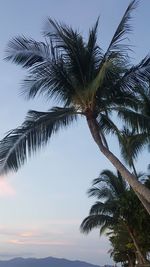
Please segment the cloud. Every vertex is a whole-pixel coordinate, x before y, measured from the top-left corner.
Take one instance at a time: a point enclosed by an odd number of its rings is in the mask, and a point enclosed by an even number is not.
[[[9,237],[11,239],[31,239],[32,238],[36,239],[52,237],[60,237],[60,235],[63,235],[63,231],[48,231],[50,230],[45,231],[45,229],[37,228],[36,229],[32,227],[24,228],[21,229],[20,225],[12,228],[12,227],[8,225],[9,226],[0,225],[0,239],[1,237],[6,238],[4,237],[8,238]]]
[[[64,236],[63,233],[50,231],[46,231],[41,229],[35,229],[37,230],[29,229],[24,230],[8,229],[7,228],[1,226],[0,228],[0,232],[1,242],[3,242],[3,244],[18,245],[23,245],[46,246],[70,246],[74,245],[72,242],[72,240],[67,241]]]
[[[26,238],[31,237],[35,235],[33,232],[24,232],[20,234],[21,237],[25,237]]]
[[[10,244],[23,245],[44,245],[59,246],[68,246],[73,245],[72,243],[61,240],[55,240],[51,241],[47,240],[34,240],[30,239],[32,240],[28,239],[30,240],[20,239],[21,240],[17,239],[10,239],[12,240],[8,240],[9,245]]]
[[[3,178],[1,178],[0,181],[0,197],[11,197],[15,195],[16,193],[16,192],[13,187],[9,184],[7,180]]]

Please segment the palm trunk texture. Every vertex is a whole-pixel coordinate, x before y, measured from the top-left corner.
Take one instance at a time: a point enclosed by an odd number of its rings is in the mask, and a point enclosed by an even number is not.
[[[128,170],[114,154],[107,148],[103,145],[102,140],[99,133],[99,129],[95,118],[90,115],[87,115],[87,122],[92,136],[94,140],[98,146],[100,150],[105,156],[113,165],[121,174],[126,180],[130,185],[133,189],[133,190],[139,194],[149,203],[150,203],[150,190],[147,188],[136,179],[135,175],[131,174]],[[149,208],[148,211],[149,215],[150,213]]]

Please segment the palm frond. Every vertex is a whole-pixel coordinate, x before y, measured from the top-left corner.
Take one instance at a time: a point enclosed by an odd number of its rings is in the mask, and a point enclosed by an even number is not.
[[[124,129],[118,136],[120,147],[121,154],[126,163],[131,167],[132,167],[134,159],[135,160],[136,160],[139,154],[144,148],[146,145],[150,143],[150,135],[146,133],[138,133],[126,131],[126,129]]]
[[[127,188],[127,184],[126,183],[119,172],[118,171],[116,176],[112,171],[106,169],[101,172],[98,178],[94,179],[92,183],[92,187],[88,190],[88,196],[91,197],[96,197],[97,199],[101,199],[105,200],[104,204],[105,203],[109,200],[117,199],[125,192]]]
[[[105,136],[107,134],[111,134],[109,133],[117,135],[120,134],[120,131],[115,123],[111,120],[109,116],[102,113],[100,113],[97,119],[98,124],[100,128],[104,132]]]
[[[63,104],[67,104],[69,105],[75,94],[74,81],[72,81],[71,77],[68,72],[67,65],[68,64],[64,64],[63,60],[60,58],[56,58],[58,59],[53,59],[53,61],[48,62],[50,61],[43,62],[34,68],[30,69],[30,73],[29,74],[25,79],[22,86],[22,91],[28,99],[33,98],[37,95],[44,95],[46,98],[51,99],[52,97],[59,102],[63,102]]]
[[[97,215],[101,214],[106,215],[111,215],[109,216],[113,215],[116,209],[116,202],[111,199],[110,201],[108,198],[108,200],[103,203],[103,202],[98,201],[94,204],[92,206],[89,212],[89,215],[94,215],[98,214]]]
[[[83,87],[85,87],[88,79],[87,76],[88,71],[87,71],[89,60],[87,56],[87,49],[85,45],[82,37],[80,33],[65,25],[57,22],[49,18],[47,28],[45,34],[51,38],[55,44],[55,48],[60,50],[64,60],[67,61],[68,67],[78,82],[78,86]],[[95,29],[95,37],[96,35],[96,27]],[[92,49],[90,52],[93,53]]]
[[[115,223],[115,219],[113,223],[111,220],[107,220],[103,226],[101,226],[100,231],[100,236],[104,234],[105,233],[106,235],[106,232],[110,229],[112,228],[110,227],[114,226],[112,225],[118,222],[116,221]]]
[[[101,48],[98,46],[97,41],[97,30],[99,23],[99,18],[98,18],[93,28],[89,30],[89,35],[86,47],[87,51],[87,60],[89,76],[88,79],[90,82],[95,76],[95,71],[98,69],[99,63],[101,60],[103,56],[103,54]]]
[[[127,126],[128,127],[132,129],[133,126],[138,133],[140,130],[148,133],[149,133],[150,127],[150,121],[149,116],[147,116],[143,114],[139,113],[127,108],[117,107],[113,109],[116,111],[119,118],[125,122]]]
[[[130,91],[137,91],[136,93],[137,93],[139,89],[137,89],[141,87],[144,91],[144,88],[149,86],[150,74],[150,55],[148,55],[143,59],[142,59],[140,63],[134,66],[133,66],[126,71],[119,81],[117,81],[116,86],[117,87],[119,87],[123,92]]]
[[[99,178],[104,180],[107,185],[108,189],[109,187],[111,191],[114,195],[114,196],[118,198],[119,196],[125,192],[127,184],[126,186],[126,184],[121,175],[117,176],[111,171],[106,169],[107,170],[103,170],[100,174]]]
[[[24,67],[25,68],[29,68],[34,65],[44,61],[50,59],[51,55],[51,46],[43,42],[38,42],[32,39],[27,38],[22,36],[20,36],[11,40],[8,44],[6,52],[6,57],[5,59],[13,62]]]
[[[68,126],[73,121],[77,118],[74,108],[59,108],[57,107],[47,112],[29,111],[27,115],[26,119],[23,124],[19,127],[9,132],[9,134],[1,140],[0,145],[0,170],[1,174],[6,173],[12,170],[17,171],[20,166],[24,164],[24,163],[31,154],[34,153],[44,145],[46,145],[50,138],[52,134],[55,134],[60,128],[64,128]]]
[[[106,215],[91,215],[87,217],[86,217],[81,224],[80,228],[81,232],[85,233],[86,234],[87,234],[92,230],[95,228],[99,228],[109,222],[109,225],[111,225],[115,223],[114,219],[110,216]]]
[[[128,45],[122,44],[122,40],[123,42],[127,37],[126,35],[130,33],[132,29],[131,28],[130,22],[132,17],[131,16],[132,11],[137,7],[138,2],[137,0],[133,0],[129,5],[126,10],[119,24],[111,41],[105,55],[104,54],[104,59],[109,57],[112,53],[120,54],[121,55],[126,56],[127,50],[128,52],[129,47]]]
[[[112,193],[107,186],[100,186],[100,181],[98,178],[99,182],[98,180],[98,184],[97,188],[96,186],[94,186],[88,190],[88,196],[91,197],[96,197],[98,199],[104,199],[102,198],[107,199],[111,199],[112,197]]]
[[[118,73],[119,75],[120,73],[120,78],[122,77],[122,73],[125,72],[125,68],[129,65],[128,61],[129,61],[128,55],[129,45],[121,43],[125,38],[126,40],[126,36],[131,30],[130,22],[131,18],[131,12],[136,8],[138,0],[133,0],[129,5],[124,14],[111,41],[107,50],[99,64],[99,69],[96,76],[93,80],[90,86],[94,92],[94,95],[97,91],[97,90],[101,91],[101,87],[104,88],[105,81],[110,80],[108,81],[113,80],[114,82],[114,76],[116,81],[119,77]]]

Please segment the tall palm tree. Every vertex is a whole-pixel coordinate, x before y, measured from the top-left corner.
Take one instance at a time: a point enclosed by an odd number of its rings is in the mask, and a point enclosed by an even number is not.
[[[50,19],[44,33],[47,42],[38,42],[32,39],[21,37],[17,37],[11,40],[8,45],[6,59],[20,65],[24,68],[28,69],[28,74],[23,83],[23,91],[27,98],[33,98],[39,95],[53,99],[61,105],[45,112],[32,110],[28,112],[25,120],[22,125],[8,133],[0,143],[0,160],[1,174],[13,170],[17,171],[20,166],[24,163],[31,154],[44,145],[47,144],[52,135],[62,128],[66,128],[80,116],[84,117],[90,130],[91,134],[99,149],[120,172],[125,179],[129,182],[133,189],[142,195],[150,202],[150,191],[139,182],[136,178],[107,147],[107,142],[103,130],[105,125],[113,125],[113,112],[116,112],[122,120],[138,129],[142,129],[149,130],[150,123],[146,115],[144,117],[138,110],[138,103],[135,90],[136,85],[140,84],[143,89],[150,77],[150,57],[146,56],[139,64],[133,66],[130,62],[128,52],[131,47],[123,43],[123,41],[131,30],[130,24],[131,14],[137,4],[137,0],[132,0],[124,14],[110,43],[106,52],[102,51],[97,42],[97,36],[98,20],[90,32],[86,43],[80,33],[67,26]]]
[[[144,213],[139,201],[133,192],[125,182],[122,177],[119,173],[116,175],[112,172],[108,170],[104,170],[97,179],[94,179],[92,188],[88,192],[89,196],[95,196],[98,200],[91,208],[89,214],[83,221],[81,225],[81,231],[84,233],[89,233],[92,229],[96,228],[100,228],[100,234],[109,229],[117,231],[120,231],[120,227],[126,231],[132,240],[134,247],[137,252],[137,259],[139,263],[143,264],[147,262],[146,258],[146,254],[149,250],[149,244],[145,247],[146,240],[150,234],[149,227],[150,220],[146,213],[147,218]]]

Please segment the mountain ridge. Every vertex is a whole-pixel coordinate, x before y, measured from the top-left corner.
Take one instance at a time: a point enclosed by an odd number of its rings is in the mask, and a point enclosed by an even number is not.
[[[49,257],[43,258],[29,258],[18,257],[8,260],[0,260],[0,267],[101,267],[98,265],[96,265],[82,261],[76,260],[69,260],[62,258]]]

